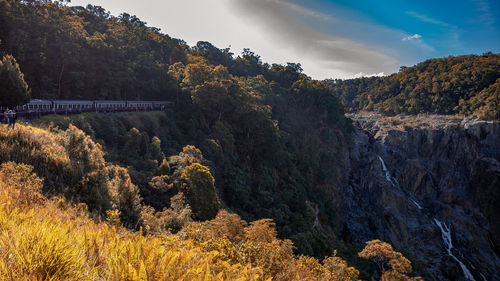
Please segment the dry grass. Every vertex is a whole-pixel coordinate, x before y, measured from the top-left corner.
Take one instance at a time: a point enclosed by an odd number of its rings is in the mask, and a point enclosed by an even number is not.
[[[151,235],[131,231],[119,226],[117,222],[96,222],[90,219],[85,204],[74,205],[62,198],[47,199],[39,193],[42,183],[32,172],[31,166],[10,162],[2,164],[0,171],[0,280],[188,280],[356,280],[358,272],[339,258],[331,257],[323,264],[314,258],[293,256],[291,241],[278,239],[271,220],[263,220],[248,224],[236,215],[223,212],[214,220],[203,223],[193,223],[178,234]],[[118,214],[112,219],[117,220]]]

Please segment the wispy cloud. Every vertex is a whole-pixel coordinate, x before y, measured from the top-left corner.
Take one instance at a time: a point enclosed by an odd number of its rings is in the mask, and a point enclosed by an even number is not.
[[[263,0],[265,1],[276,4],[281,5],[301,14],[312,17],[327,21],[332,20],[332,17],[323,13],[310,9],[304,7],[284,0]]]
[[[479,19],[478,21],[486,25],[491,25],[495,23],[495,19],[491,11],[490,6],[488,1],[484,0],[473,0],[476,5],[476,10],[479,14]]]
[[[405,13],[420,21],[424,23],[435,25],[437,29],[441,30],[438,32],[442,34],[438,37],[427,36],[426,39],[427,42],[432,41],[436,42],[437,41],[442,42],[447,41],[448,46],[452,46],[455,48],[461,48],[460,36],[461,32],[460,28],[455,25],[449,23],[423,14],[412,11],[406,11]],[[407,37],[403,37],[402,41],[410,41],[417,42],[424,47],[430,51],[434,52],[435,50],[432,46],[423,46],[423,40],[420,39],[420,37],[416,37],[410,38],[411,36]],[[415,34],[414,36],[419,34]]]
[[[416,34],[402,38],[402,41],[406,41],[409,40],[422,38],[422,35],[419,34]]]
[[[383,72],[378,73],[368,74],[361,72],[358,73],[353,76],[353,78],[370,77],[381,77],[386,75],[388,75]]]
[[[281,53],[295,54],[295,59],[301,62],[307,73],[316,77],[326,78],[331,77],[351,77],[359,72],[368,73],[390,73],[396,70],[399,64],[393,53],[387,55],[391,50],[380,51],[375,44],[367,44],[363,38],[356,38],[352,35],[362,36],[357,31],[369,28],[375,33],[382,33],[387,37],[386,30],[377,30],[372,26],[367,27],[358,23],[352,23],[333,15],[328,15],[297,5],[285,0],[230,0],[231,6],[244,18],[256,25],[264,31],[267,38],[277,44],[274,49]],[[323,25],[306,21],[296,16],[297,13],[321,20],[328,20],[328,29]],[[400,31],[391,31],[393,36],[399,39]],[[353,30],[349,34],[343,34],[334,31],[340,30],[344,33],[346,29]]]
[[[410,15],[419,20],[426,23],[429,23],[437,25],[444,27],[451,28],[456,28],[456,26],[445,22],[440,20],[435,19],[431,17],[421,14],[411,11],[406,11],[406,14]]]

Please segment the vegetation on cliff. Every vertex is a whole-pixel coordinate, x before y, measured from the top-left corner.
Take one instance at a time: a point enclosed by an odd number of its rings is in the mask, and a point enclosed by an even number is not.
[[[14,54],[35,98],[60,99],[130,99],[173,100],[177,104],[165,112],[108,114],[84,114],[67,117],[49,116],[37,122],[44,129],[19,125],[14,129],[0,128],[0,162],[9,173],[24,169],[24,175],[34,180],[32,193],[39,201],[5,199],[7,215],[13,217],[13,224],[6,226],[3,270],[5,278],[60,279],[159,280],[163,279],[276,280],[354,280],[359,273],[332,252],[337,247],[338,254],[360,268],[366,266],[357,258],[357,248],[338,239],[335,203],[342,199],[334,196],[342,193],[342,167],[353,127],[345,117],[342,104],[332,92],[338,85],[313,80],[303,73],[300,64],[270,65],[262,62],[259,56],[247,49],[237,58],[227,49],[221,50],[204,41],[190,48],[181,40],[171,38],[126,12],[115,18],[99,6],[68,7],[61,1],[38,1],[0,0],[0,54]],[[61,264],[69,268],[23,267],[24,260],[13,259],[10,253],[17,251],[31,260],[40,258],[48,247],[48,265]],[[485,98],[475,102],[478,112],[495,108],[496,87],[484,92]],[[35,243],[30,249],[15,248],[25,242],[14,236],[17,231]],[[38,184],[30,169],[45,180],[43,187]],[[59,240],[75,245],[55,247],[51,243]],[[409,267],[404,267],[398,278],[405,277]],[[13,185],[4,177],[3,187]],[[297,256],[293,253],[310,255],[316,257]],[[331,256],[320,262],[317,257]],[[37,192],[40,188],[48,199]],[[241,217],[219,208],[238,213]]]
[[[17,62],[13,56],[9,55],[5,55],[0,62],[0,107],[11,107],[24,104],[28,102],[30,98],[30,92],[27,84],[24,79],[24,75],[21,71]]]
[[[177,63],[169,71],[178,78],[179,101],[176,107],[164,113],[127,113],[111,115],[88,114],[66,117],[49,116],[37,122],[48,126],[52,121],[55,126],[65,129],[72,123],[103,143],[108,153],[107,160],[128,168],[133,183],[138,185],[145,202],[160,211],[169,204],[170,197],[181,191],[190,200],[194,200],[187,188],[188,180],[182,180],[182,174],[189,165],[197,163],[210,167],[221,202],[247,220],[271,218],[276,221],[281,237],[292,238],[301,253],[319,256],[327,255],[332,242],[335,213],[331,206],[333,191],[340,186],[342,162],[339,158],[346,149],[352,127],[344,116],[340,103],[330,93],[328,86],[324,83],[307,79],[295,82],[288,90],[262,77],[234,77],[225,67],[209,65],[202,57],[195,62],[185,65]],[[308,206],[307,201],[322,210],[325,215],[319,218],[320,223],[331,229],[329,234],[313,228],[314,212]],[[162,176],[161,167],[162,162],[169,163],[163,167],[169,171],[161,181],[154,177]],[[157,188],[158,184],[151,185],[154,179],[154,183],[164,182],[163,188]],[[200,206],[191,204],[194,215]]]
[[[32,172],[33,166],[6,161],[0,168],[0,223],[2,230],[0,234],[0,280],[198,280],[356,280],[358,272],[336,256],[327,258],[321,263],[315,259],[303,256],[297,257],[292,254],[293,244],[288,240],[278,240],[270,220],[260,220],[248,224],[236,215],[222,212],[212,221],[192,224],[176,235],[168,234],[152,234],[148,232],[132,232],[120,226],[120,219],[110,215],[107,222],[96,222],[90,218],[85,203],[75,205],[60,197],[49,199],[41,194],[43,180]]]
[[[175,157],[188,145],[194,145],[204,155],[197,162],[210,168],[222,205],[230,208],[247,220],[272,218],[276,221],[280,237],[292,238],[301,253],[313,254],[320,257],[329,254],[330,238],[334,237],[334,211],[331,204],[333,191],[340,186],[341,156],[346,147],[352,126],[344,116],[341,104],[332,94],[326,83],[312,80],[303,74],[299,64],[271,65],[262,62],[259,56],[247,49],[239,56],[235,57],[227,50],[221,50],[206,42],[200,42],[191,49],[183,41],[171,38],[132,15],[124,13],[115,18],[99,6],[70,7],[61,2],[38,1],[0,0],[0,52],[11,54],[17,59],[34,98],[83,99],[148,99],[177,101],[172,111],[148,124],[144,115],[130,116],[117,123],[109,117],[93,117],[84,114],[80,121],[74,120],[76,126],[103,142],[110,162],[127,168],[133,184],[138,186],[145,202],[159,211],[170,205],[170,198],[182,191],[186,200],[194,200],[186,184],[190,180],[172,179],[172,175],[180,176],[187,166],[177,166]],[[313,229],[314,213],[309,206],[317,206],[323,214],[318,219],[329,231]],[[162,174],[158,168],[164,160],[172,166],[170,173]],[[155,188],[160,181],[158,176],[163,176],[163,188]],[[197,215],[197,206],[191,206],[192,213]]]
[[[0,168],[0,280],[9,280],[197,280],[358,280],[358,271],[334,254],[320,261],[311,257],[293,255],[294,244],[289,240],[278,239],[273,220],[263,219],[248,223],[235,214],[221,210],[214,219],[202,222],[187,222],[175,235],[168,228],[158,228],[158,222],[179,210],[189,215],[189,207],[179,194],[174,198],[170,209],[156,213],[141,204],[129,181],[127,171],[104,162],[99,158],[100,146],[90,143],[89,137],[76,138],[84,134],[73,126],[65,131],[56,130],[52,132],[27,126],[17,126],[17,128],[0,127],[2,135],[1,144],[6,148],[15,138],[27,140],[25,146],[33,151],[34,158],[22,158],[22,153],[12,157],[19,161],[38,163],[37,170],[44,174],[44,179],[38,176],[31,165],[2,160]],[[92,165],[103,164],[105,169],[113,167],[107,187],[110,194],[107,204],[110,208],[103,215],[91,210],[87,204],[68,200],[61,196],[46,197],[48,182],[56,185],[65,183],[52,180],[48,168],[55,165],[71,174],[70,165],[76,161],[82,161],[83,166],[76,167],[93,174]],[[122,216],[123,212],[130,213],[132,201],[136,208],[143,209],[140,215],[141,229],[133,231],[123,226],[130,223],[130,216]],[[69,143],[88,143],[88,147],[81,147],[78,155],[64,144]],[[88,189],[81,186],[71,192],[83,200]],[[183,174],[192,173],[191,169],[206,169],[200,164],[191,164]],[[122,192],[125,187],[133,190]],[[54,162],[43,162],[52,158]],[[95,182],[94,186],[103,186]]]
[[[369,110],[391,115],[401,113],[415,114],[420,113],[455,114],[475,115],[482,118],[491,119],[500,119],[500,89],[499,85],[500,73],[500,54],[487,53],[482,55],[470,55],[427,60],[412,67],[402,67],[400,72],[384,77],[374,77],[345,80],[331,80],[330,85],[349,111]]]

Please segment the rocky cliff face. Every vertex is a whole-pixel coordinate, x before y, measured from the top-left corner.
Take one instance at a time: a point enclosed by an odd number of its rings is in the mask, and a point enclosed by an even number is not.
[[[348,169],[345,180],[345,189],[337,206],[343,239],[358,244],[377,238],[388,242],[411,259],[418,273],[427,280],[500,280],[500,260],[498,256],[500,248],[500,155],[500,122],[492,122],[452,119],[436,116],[431,117],[381,118],[352,116],[357,127],[352,148],[346,159]]]

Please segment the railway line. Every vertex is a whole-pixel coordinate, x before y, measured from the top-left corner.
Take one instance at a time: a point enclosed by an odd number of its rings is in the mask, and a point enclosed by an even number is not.
[[[87,112],[129,112],[142,111],[163,110],[174,103],[170,101],[140,101],[118,100],[52,100],[32,99],[29,103],[11,108],[15,113],[17,118],[25,120],[30,120],[39,118],[45,115],[56,114],[64,115],[71,114],[77,114]],[[6,112],[9,108],[0,107],[0,120],[3,121]]]

